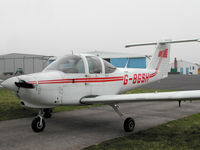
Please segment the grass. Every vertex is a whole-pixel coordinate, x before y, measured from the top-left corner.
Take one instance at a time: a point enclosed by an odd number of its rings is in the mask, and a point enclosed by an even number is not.
[[[143,93],[147,93],[160,92],[168,92],[173,91],[175,90],[171,90],[167,89],[169,90],[163,89],[159,90],[151,89],[136,89],[129,91],[124,94],[130,94]]]
[[[5,89],[1,89],[3,90],[0,90],[0,121],[14,119],[22,118],[27,117],[32,117],[37,115],[38,113],[38,109],[34,109],[25,107],[22,107],[19,102],[19,100],[12,92]],[[86,106],[59,106],[54,109],[54,112],[69,111],[76,109],[79,109],[93,107],[100,106],[98,105],[90,105]]]
[[[128,136],[117,138],[103,142],[97,145],[89,146],[91,147],[84,148],[84,150],[199,150],[200,148],[200,114],[196,114],[188,117],[182,118],[175,121],[172,121],[162,125],[157,126],[147,130],[138,132],[130,135]]]
[[[5,120],[20,118],[36,115],[36,110],[22,107],[20,106],[19,101],[15,95],[14,97],[14,94],[10,91],[3,89],[1,90],[0,91],[0,121]]]
[[[33,109],[25,107],[23,107],[19,104],[19,100],[18,99],[12,92],[5,89],[1,89],[3,90],[0,90],[0,121],[14,119],[22,118],[27,117],[32,117],[37,115],[38,111],[38,109]],[[69,111],[76,109],[79,109],[93,107],[100,106],[98,105],[91,105],[87,106],[59,106],[54,109],[54,112]],[[134,93],[140,93],[155,92],[155,90],[147,89],[137,89],[127,92],[127,94]],[[161,92],[168,91],[170,90],[158,90],[158,92]]]

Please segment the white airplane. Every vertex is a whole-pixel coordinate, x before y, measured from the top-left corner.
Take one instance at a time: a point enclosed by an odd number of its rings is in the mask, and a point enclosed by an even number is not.
[[[32,129],[36,132],[44,131],[45,125],[44,117],[51,117],[51,109],[57,106],[66,105],[79,105],[102,104],[110,105],[115,111],[124,121],[124,129],[127,133],[133,131],[135,126],[135,121],[131,117],[125,118],[123,114],[119,110],[118,103],[135,102],[165,101],[197,100],[200,99],[200,90],[157,93],[131,94],[119,94],[162,79],[168,76],[170,53],[170,43],[193,42],[200,41],[198,38],[193,40],[185,40],[179,41],[163,40],[155,43],[151,43],[128,45],[125,47],[152,45],[156,45],[156,51],[151,61],[146,69],[122,68],[117,68],[103,59],[93,55],[87,54],[67,55],[60,58],[45,68],[42,72],[31,74],[13,77],[6,80],[1,83],[2,86],[14,92],[16,96],[20,99],[20,102],[23,106],[40,109],[38,116],[32,120]]]

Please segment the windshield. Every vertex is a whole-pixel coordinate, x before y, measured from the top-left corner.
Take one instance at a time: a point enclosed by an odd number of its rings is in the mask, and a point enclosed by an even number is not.
[[[68,55],[66,56],[65,56],[57,60],[45,68],[45,72],[47,70],[56,70],[61,71],[65,73],[85,73],[85,69],[83,61],[81,57],[80,56],[72,55]]]

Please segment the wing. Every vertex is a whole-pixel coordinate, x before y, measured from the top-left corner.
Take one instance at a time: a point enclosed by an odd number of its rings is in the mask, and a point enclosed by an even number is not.
[[[81,103],[86,104],[114,104],[130,102],[142,102],[161,101],[171,101],[190,100],[200,100],[200,90],[193,90],[191,91],[185,91],[169,92],[151,93],[135,94],[131,94],[113,95],[109,95],[95,96],[85,97],[81,99]]]

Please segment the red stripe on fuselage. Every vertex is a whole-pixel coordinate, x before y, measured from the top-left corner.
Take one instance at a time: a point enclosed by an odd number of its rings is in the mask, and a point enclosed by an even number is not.
[[[111,79],[120,79],[118,78],[123,79],[123,76],[118,76],[120,77],[106,77],[92,78],[78,78],[74,80],[87,80],[85,79],[90,80],[98,80]]]
[[[123,79],[110,79],[108,80],[90,80],[76,81],[75,79],[75,83],[81,83],[94,82],[105,82],[118,81],[123,81]]]
[[[34,84],[51,84],[66,83],[80,83],[95,82],[108,82],[117,81],[121,81],[123,80],[123,76],[118,76],[120,77],[110,77],[94,78],[84,78],[68,79],[64,79],[48,80],[42,80],[37,82],[35,81],[30,81],[27,83]]]

